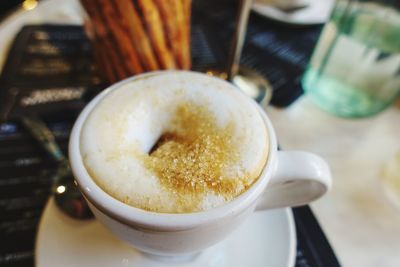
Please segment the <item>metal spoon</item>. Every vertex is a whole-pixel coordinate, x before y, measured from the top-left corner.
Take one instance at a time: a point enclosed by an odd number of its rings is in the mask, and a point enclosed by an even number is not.
[[[260,74],[254,70],[240,65],[240,60],[244,44],[249,15],[253,1],[251,0],[240,0],[238,14],[236,22],[236,27],[229,56],[227,68],[225,70],[209,69],[205,72],[209,75],[216,76],[229,81],[236,85],[241,90],[246,94],[254,99],[263,105],[267,105],[272,95],[272,88],[268,81]]]
[[[53,134],[42,120],[35,116],[25,116],[20,119],[26,128],[52,158],[58,162],[58,167],[52,178],[53,182],[52,191],[53,192],[56,205],[65,213],[71,217],[77,219],[85,220],[94,218],[94,217],[87,204],[83,196],[75,183],[69,163],[67,159],[57,144]]]

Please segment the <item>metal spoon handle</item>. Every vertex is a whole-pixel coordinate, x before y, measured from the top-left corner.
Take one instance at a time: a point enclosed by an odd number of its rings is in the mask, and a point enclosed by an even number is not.
[[[236,22],[236,26],[231,48],[228,61],[227,72],[227,77],[230,82],[237,73],[238,74],[241,55],[246,35],[247,25],[251,7],[253,0],[239,0],[239,8]]]
[[[61,162],[65,162],[66,158],[60,148],[57,144],[55,138],[53,134],[44,122],[39,118],[35,116],[22,116],[21,120],[23,124],[26,128],[39,143],[45,150],[49,155],[53,157],[56,161]]]
[[[54,158],[59,164],[58,168],[52,177],[54,198],[56,205],[64,212],[73,218],[85,220],[88,219],[93,219],[94,217],[87,204],[84,198],[74,183],[74,180],[67,159],[57,144],[54,135],[43,121],[39,118],[35,116],[25,116],[20,119],[26,128],[45,150],[48,154]]]

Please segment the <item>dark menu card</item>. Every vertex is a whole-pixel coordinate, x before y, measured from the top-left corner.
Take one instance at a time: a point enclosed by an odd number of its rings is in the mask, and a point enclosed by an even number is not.
[[[70,129],[75,116],[85,104],[87,100],[101,88],[101,81],[97,75],[96,68],[91,53],[90,45],[80,26],[68,26],[56,27],[48,25],[25,26],[16,36],[3,69],[0,80],[0,123],[0,148],[0,266],[33,266],[34,248],[37,226],[45,204],[49,197],[56,165],[42,150],[35,141],[22,126],[18,123],[19,117],[34,114],[46,119],[61,148],[66,152]]]
[[[57,117],[59,115],[79,110],[85,105],[86,100],[90,99],[100,88],[101,80],[97,74],[97,70],[92,56],[90,44],[80,26],[65,26],[62,31],[54,31],[52,26],[46,25],[39,26],[25,26],[18,34],[11,49],[0,78],[0,121],[7,120],[34,113],[40,115]]]

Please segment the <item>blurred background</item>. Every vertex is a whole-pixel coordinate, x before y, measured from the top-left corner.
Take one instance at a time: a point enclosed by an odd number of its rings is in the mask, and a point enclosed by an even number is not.
[[[8,13],[12,12],[12,10],[16,8],[25,1],[22,0],[4,0],[0,2],[0,18],[2,18],[8,14]]]

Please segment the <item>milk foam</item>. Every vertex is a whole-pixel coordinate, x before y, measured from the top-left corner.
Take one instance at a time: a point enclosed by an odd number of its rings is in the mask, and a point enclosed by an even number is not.
[[[124,84],[107,94],[96,106],[89,115],[82,129],[80,147],[85,167],[95,182],[106,192],[115,198],[129,205],[151,211],[173,213],[202,211],[222,205],[242,193],[257,180],[267,159],[268,147],[268,139],[266,127],[254,103],[223,81],[204,75],[186,72],[166,72],[149,78],[143,78]],[[215,184],[211,180],[208,185],[203,186],[200,191],[184,189],[191,181],[185,181],[184,187],[176,190],[162,173],[146,164],[151,156],[149,152],[163,134],[176,132],[176,108],[182,105],[204,109],[211,114],[215,129],[230,129],[229,134],[216,130],[216,134],[225,134],[224,139],[232,150],[232,154],[239,154],[238,158],[232,158],[223,163],[223,183],[231,186],[229,191],[210,188]],[[196,181],[200,184],[204,181]]]

